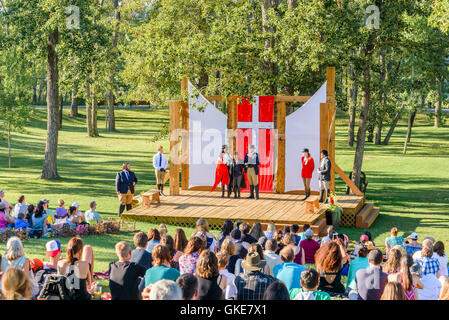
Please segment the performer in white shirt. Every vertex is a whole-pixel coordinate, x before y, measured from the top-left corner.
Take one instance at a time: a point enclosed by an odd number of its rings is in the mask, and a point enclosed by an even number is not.
[[[158,149],[158,153],[154,155],[153,160],[153,166],[155,169],[155,174],[157,182],[157,185],[160,195],[166,196],[163,193],[165,172],[168,165],[168,161],[167,158],[163,152],[163,147],[159,145]]]

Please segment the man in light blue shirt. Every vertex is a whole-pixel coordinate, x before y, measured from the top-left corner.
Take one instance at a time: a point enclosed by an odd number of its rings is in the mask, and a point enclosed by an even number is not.
[[[295,288],[301,288],[300,280],[301,280],[301,272],[307,269],[305,266],[297,264],[293,262],[295,256],[294,255],[293,249],[286,247],[281,250],[280,253],[281,258],[284,263],[279,264],[273,267],[273,271],[275,278],[282,281],[286,286],[288,290]]]
[[[90,224],[94,225],[98,223],[102,223],[103,222],[99,214],[96,210],[96,203],[97,202],[94,201],[90,202],[90,210],[87,210],[85,213],[85,217],[87,222]]]
[[[163,193],[164,181],[166,170],[168,163],[167,157],[163,153],[163,147],[159,145],[158,149],[158,153],[153,157],[153,166],[155,169],[155,174],[157,182],[157,186],[160,194],[165,196]]]

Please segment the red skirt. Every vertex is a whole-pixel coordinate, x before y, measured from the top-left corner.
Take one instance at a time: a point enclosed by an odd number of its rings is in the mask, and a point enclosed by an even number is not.
[[[229,185],[229,173],[228,168],[226,164],[218,164],[216,168],[215,178],[215,182],[213,187],[212,187],[211,191],[214,191],[217,186],[221,181],[222,185]]]

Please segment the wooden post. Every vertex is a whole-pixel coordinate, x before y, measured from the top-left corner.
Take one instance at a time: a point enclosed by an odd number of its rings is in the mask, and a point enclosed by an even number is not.
[[[335,87],[335,67],[327,67],[326,70],[327,85],[326,88],[326,103],[328,106],[328,148],[329,158],[332,164],[336,163],[335,162],[335,124],[336,110]],[[331,172],[330,191],[335,193],[335,166],[332,165]]]
[[[181,154],[181,186],[182,190],[187,190],[189,183],[189,107],[187,94],[188,90],[188,78],[184,77],[181,84],[181,92],[183,101],[181,107],[181,127],[182,131]]]
[[[237,113],[238,115],[237,106],[237,97],[235,96],[231,96],[228,100],[228,127],[229,129],[227,138],[229,147],[228,146],[228,151],[232,157],[237,150],[236,142],[237,126],[238,122]]]
[[[277,102],[277,134],[278,132],[277,139],[278,144],[277,153],[277,165],[276,178],[277,176],[276,191],[279,193],[284,193],[285,189],[285,130],[286,120],[285,122],[286,114],[286,102]]]
[[[328,104],[326,103],[321,103],[320,106],[320,152],[324,149],[328,150],[328,132],[329,128],[328,123],[329,123],[328,119],[329,117]],[[319,160],[318,158],[318,164],[317,164],[319,167]]]
[[[170,195],[179,195],[179,139],[178,133],[179,127],[179,116],[180,112],[179,109],[182,104],[182,101],[169,101],[170,127],[170,183]]]

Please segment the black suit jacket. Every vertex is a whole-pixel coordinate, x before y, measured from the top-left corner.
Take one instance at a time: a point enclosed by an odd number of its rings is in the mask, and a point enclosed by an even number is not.
[[[134,187],[133,182],[137,183],[137,179],[134,173],[135,172],[129,171],[129,180],[127,179],[126,174],[122,171],[121,171],[117,173],[116,178],[116,191],[118,191],[123,194],[125,194],[130,190],[134,195]]]
[[[319,174],[319,180],[322,181],[330,181],[331,179],[331,162],[327,156],[321,164],[321,162],[320,161]]]

